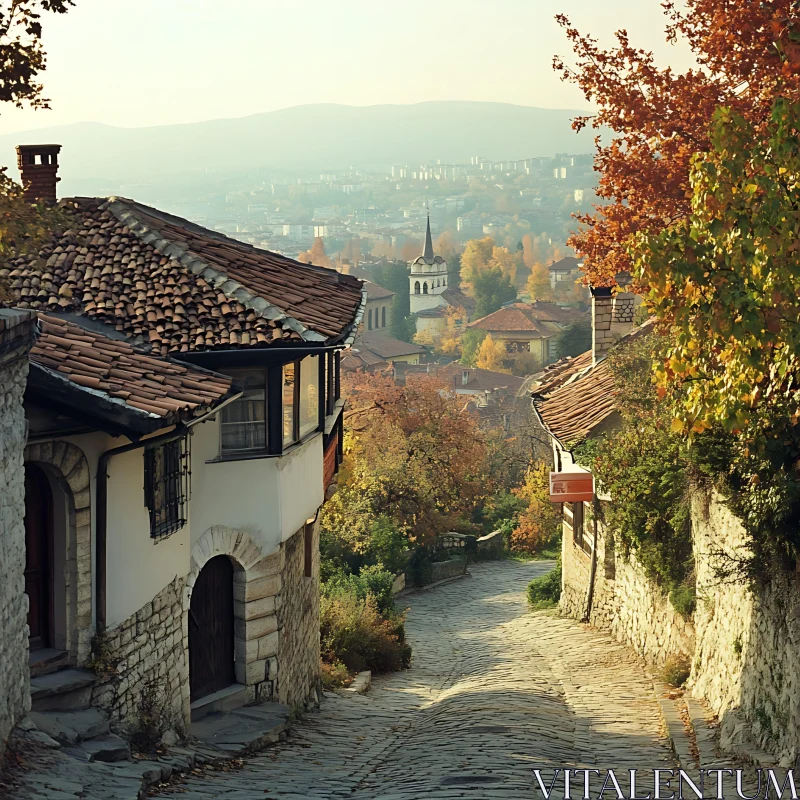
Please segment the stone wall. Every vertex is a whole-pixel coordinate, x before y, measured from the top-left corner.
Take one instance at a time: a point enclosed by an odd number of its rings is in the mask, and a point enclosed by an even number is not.
[[[718,577],[722,553],[736,561],[747,555],[747,536],[740,523],[717,497],[704,498],[697,496],[693,504],[694,540],[698,585],[698,605],[695,614],[697,641],[690,684],[695,695],[706,699],[720,716],[723,747],[735,750],[748,740],[776,756],[784,766],[794,766],[800,752],[800,574],[784,565],[775,563],[763,584],[750,588],[742,582]]]
[[[5,743],[12,728],[30,707],[27,612],[28,602],[24,589],[25,550],[23,453],[26,436],[26,425],[22,402],[29,368],[27,356],[31,341],[27,322],[24,330],[14,331],[13,340],[4,320],[0,318],[0,699],[0,760],[3,755]]]
[[[137,712],[146,693],[155,690],[157,699],[163,706],[169,727],[181,732],[185,729],[184,709],[188,706],[188,633],[183,624],[186,578],[176,578],[150,602],[115,628],[96,640],[98,662],[94,665],[99,675],[98,682],[93,691],[92,704],[108,712],[117,730],[124,733],[137,725]]]
[[[446,561],[438,562],[434,562],[431,566],[431,583],[462,575],[466,572],[466,561],[464,556],[457,556]]]
[[[283,555],[282,588],[278,614],[279,633],[278,644],[278,667],[279,671],[277,699],[293,708],[317,699],[319,694],[320,645],[319,592],[319,521],[307,525],[282,544],[281,549]],[[306,533],[310,538],[311,576],[307,578],[305,569]]]
[[[191,720],[188,615],[193,587],[205,563],[217,555],[227,555],[236,566],[233,578],[236,681],[248,687],[251,703],[281,701],[294,707],[318,698],[319,662],[319,563],[318,524],[309,525],[312,559],[312,577],[305,577],[305,527],[265,558],[248,533],[221,526],[211,527],[193,546],[190,575],[176,578],[139,611],[98,639],[102,674],[93,694],[92,704],[107,710],[119,732],[124,733],[136,726],[137,711],[144,695],[153,685],[168,718],[169,727],[182,734]]]
[[[752,588],[740,580],[722,579],[718,576],[722,559],[740,561],[747,556],[747,537],[741,525],[717,495],[693,497],[692,518],[698,601],[692,619],[686,619],[673,610],[667,595],[647,578],[635,559],[615,551],[601,526],[598,544],[598,564],[590,623],[610,630],[619,641],[625,642],[650,663],[659,666],[671,655],[682,653],[692,658],[692,673],[688,684],[694,696],[706,700],[720,718],[723,749],[732,751],[755,745],[773,754],[785,766],[793,765],[800,754],[800,574],[776,563],[764,585]],[[561,607],[563,612],[580,620],[585,614],[591,557],[573,542],[571,530],[565,524],[562,551],[563,570]]]

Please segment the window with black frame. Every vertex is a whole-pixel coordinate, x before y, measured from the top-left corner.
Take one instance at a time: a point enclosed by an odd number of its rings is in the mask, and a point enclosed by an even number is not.
[[[186,523],[186,509],[190,486],[190,453],[189,436],[144,449],[144,482],[145,504],[148,509],[150,521],[150,536],[155,539],[162,539],[181,529]]]
[[[221,454],[226,455],[264,451],[267,447],[266,430],[267,411],[266,390],[266,373],[264,369],[228,370],[235,383],[243,388],[242,396],[222,408],[220,429],[221,443]]]

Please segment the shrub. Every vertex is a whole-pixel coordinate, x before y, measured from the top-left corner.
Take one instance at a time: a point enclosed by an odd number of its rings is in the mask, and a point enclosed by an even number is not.
[[[670,601],[673,607],[678,613],[687,618],[692,616],[696,606],[696,590],[694,586],[687,585],[684,583],[674,587],[669,594]]]
[[[371,566],[363,566],[359,574],[347,574],[342,569],[330,575],[322,588],[323,594],[331,597],[341,594],[353,594],[357,599],[364,601],[369,596],[373,597],[378,609],[383,616],[390,615],[394,609],[394,603],[392,590],[394,575],[379,564]]]
[[[127,733],[134,750],[140,753],[151,753],[156,749],[165,733],[172,727],[174,720],[174,714],[168,697],[164,689],[164,682],[160,679],[153,678],[144,682],[139,693],[139,700],[133,721]]]
[[[689,657],[684,654],[669,656],[662,669],[661,676],[664,682],[674,687],[679,688],[683,686],[689,677],[691,672],[691,663]]]
[[[325,690],[332,690],[349,684],[352,679],[345,665],[337,660],[330,663],[323,660],[320,666],[320,670],[322,685]]]
[[[388,618],[382,616],[374,597],[359,598],[355,592],[340,590],[334,593],[323,595],[321,602],[321,649],[324,661],[330,664],[341,663],[351,672],[370,670],[377,673],[395,671],[407,667],[410,661],[411,650],[405,641],[403,625],[405,617],[395,614]]]
[[[555,568],[545,575],[535,579],[528,585],[527,592],[528,600],[533,609],[538,610],[552,607],[558,604],[561,594],[562,569],[560,559]]]
[[[407,561],[406,553],[409,546],[408,541],[389,517],[382,515],[376,518],[370,526],[371,539],[368,553],[370,560],[374,560],[375,564],[380,564],[393,575],[397,575],[405,569]]]

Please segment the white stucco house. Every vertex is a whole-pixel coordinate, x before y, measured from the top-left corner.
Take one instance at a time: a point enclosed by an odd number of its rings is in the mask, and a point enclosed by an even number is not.
[[[319,570],[317,517],[341,459],[343,402],[340,396],[340,353],[353,341],[367,301],[360,280],[256,248],[130,200],[118,198],[75,198],[60,201],[70,225],[52,234],[39,253],[0,260],[0,279],[11,291],[10,306],[35,312],[38,335],[32,348],[24,400],[27,435],[25,446],[24,585],[29,599],[27,617],[32,703],[37,706],[37,685],[55,671],[84,669],[94,644],[112,668],[90,685],[91,703],[121,722],[136,712],[144,685],[156,680],[168,697],[180,728],[222,696],[241,703],[279,701],[295,707],[316,696],[319,667]],[[32,199],[55,197],[58,146],[18,147],[23,180]],[[3,652],[0,667],[19,656]]]

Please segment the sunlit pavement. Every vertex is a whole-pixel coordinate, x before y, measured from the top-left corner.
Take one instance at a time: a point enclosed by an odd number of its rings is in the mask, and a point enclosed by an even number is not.
[[[296,724],[289,741],[249,760],[240,770],[206,773],[156,795],[178,794],[186,800],[271,800],[291,798],[354,798],[358,800],[402,800],[459,798],[494,799],[541,797],[532,770],[539,767],[548,779],[555,767],[612,769],[627,776],[627,769],[672,768],[650,680],[628,650],[605,634],[559,617],[554,611],[529,612],[524,593],[529,580],[548,571],[549,563],[503,561],[471,566],[472,576],[408,597],[407,634],[415,652],[411,670],[374,678],[370,692],[363,696],[326,695],[320,712],[310,714]],[[573,786],[573,797],[582,795],[582,786]],[[552,793],[553,798],[563,797],[563,788]]]

